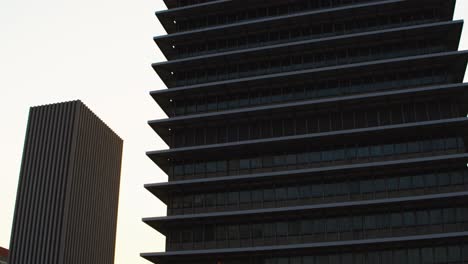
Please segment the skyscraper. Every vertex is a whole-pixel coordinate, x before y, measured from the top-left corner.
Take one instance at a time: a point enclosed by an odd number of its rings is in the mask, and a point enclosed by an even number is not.
[[[10,264],[75,264],[92,263],[109,264],[114,263],[115,240],[119,191],[123,141],[80,101],[74,101],[30,108],[30,112],[20,175],[10,248]]]
[[[168,88],[150,93],[169,118],[148,122],[170,149],[148,152],[148,156],[169,175],[169,182],[149,184],[144,187],[168,205],[167,216],[148,218],[142,220],[166,236],[166,252],[141,254],[149,261],[160,264],[305,264],[468,263],[468,223],[467,84],[463,83],[468,52],[458,50],[463,21],[453,21],[455,0],[298,0],[294,1],[228,0],[211,1],[191,0],[166,0],[168,10],[156,13],[168,34],[154,39],[168,61],[154,64],[154,68]]]

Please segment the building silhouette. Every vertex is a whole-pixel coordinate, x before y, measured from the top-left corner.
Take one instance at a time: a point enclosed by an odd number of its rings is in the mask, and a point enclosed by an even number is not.
[[[33,107],[30,110],[19,183],[10,248],[10,264],[53,264],[114,263],[115,240],[119,191],[122,150],[123,144],[122,140],[80,101],[70,102]]]
[[[154,39],[168,61],[152,65],[168,88],[150,92],[169,118],[148,122],[170,149],[148,152],[148,156],[169,176],[169,182],[148,184],[144,187],[168,205],[167,217],[143,218],[144,222],[166,236],[166,252],[140,254],[146,259],[157,264],[307,264],[468,263],[468,223],[467,84],[463,83],[468,55],[468,51],[457,51],[464,21],[453,21],[455,0],[299,0],[295,1],[225,0],[214,1],[190,0],[166,0],[168,10],[156,13],[168,34]]]

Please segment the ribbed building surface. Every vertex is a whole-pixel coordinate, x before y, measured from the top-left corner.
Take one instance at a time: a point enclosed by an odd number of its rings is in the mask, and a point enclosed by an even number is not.
[[[89,263],[110,264],[114,263],[115,241],[123,141],[80,101],[75,101],[30,108],[29,118],[18,190],[10,248],[10,264],[80,264]]]
[[[154,64],[153,68],[169,88],[150,92],[169,118],[148,122],[170,149],[148,152],[148,156],[169,175],[169,182],[150,184],[144,186],[168,206],[168,216],[149,218],[142,220],[167,237],[165,253],[141,253],[149,261],[160,264],[388,264],[468,263],[468,221],[467,84],[463,83],[468,56],[468,51],[457,51],[464,21],[453,21],[455,0],[223,0],[213,1],[191,0],[165,0],[169,9],[156,13],[168,34],[154,39],[168,61]]]

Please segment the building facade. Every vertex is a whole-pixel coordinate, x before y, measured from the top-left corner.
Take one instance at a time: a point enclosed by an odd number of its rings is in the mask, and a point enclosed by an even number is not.
[[[115,241],[123,141],[80,101],[75,101],[30,108],[29,118],[19,182],[10,248],[10,264],[70,264],[97,263],[110,264],[114,262]]]
[[[8,264],[8,259],[9,251],[7,249],[0,247],[0,264]]]
[[[148,184],[144,187],[168,205],[167,217],[143,218],[144,222],[166,236],[166,252],[140,254],[147,260],[160,264],[378,264],[468,263],[468,223],[467,84],[463,83],[468,56],[468,51],[458,51],[463,21],[453,21],[455,0],[248,0],[165,0],[168,10],[156,13],[168,34],[154,39],[168,61],[152,65],[168,88],[150,93],[169,118],[148,122],[170,149],[148,152],[148,156],[169,176],[169,182]]]

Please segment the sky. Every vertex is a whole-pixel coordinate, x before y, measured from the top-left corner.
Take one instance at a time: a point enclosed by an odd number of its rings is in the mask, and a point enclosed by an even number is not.
[[[150,67],[151,63],[166,60],[152,40],[153,36],[166,34],[154,15],[154,11],[167,9],[161,0],[0,0],[0,175],[0,246],[9,247],[9,242],[23,145],[29,107],[44,104],[80,99],[86,104],[120,136],[125,140],[124,147],[116,248],[116,264],[132,263],[139,264],[150,263],[139,257],[140,252],[155,252],[164,250],[164,237],[141,221],[142,217],[161,216],[165,214],[165,205],[143,188],[143,184],[167,181],[167,176],[145,155],[145,151],[168,148],[147,124],[148,120],[164,118],[164,114],[149,95],[149,91],[166,88]],[[455,19],[468,19],[468,1],[458,0]],[[468,29],[465,29],[459,49],[468,49]]]

